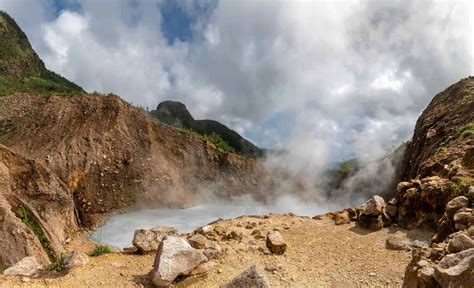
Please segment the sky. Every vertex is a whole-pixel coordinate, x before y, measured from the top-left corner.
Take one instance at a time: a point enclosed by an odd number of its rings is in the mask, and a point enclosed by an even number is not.
[[[354,157],[367,158],[379,157],[394,147],[411,138],[416,120],[435,94],[464,77],[474,74],[473,54],[474,46],[473,23],[474,7],[467,1],[269,1],[240,0],[228,1],[206,0],[187,1],[149,0],[98,1],[94,0],[0,0],[0,8],[15,18],[48,68],[61,74],[89,91],[112,92],[132,103],[154,109],[160,101],[169,99],[184,102],[195,118],[221,121],[262,147],[288,149],[294,158],[304,160],[298,164],[338,161]]]

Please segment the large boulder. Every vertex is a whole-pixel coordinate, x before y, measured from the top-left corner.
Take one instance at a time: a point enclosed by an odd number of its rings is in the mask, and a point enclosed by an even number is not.
[[[455,253],[472,248],[474,248],[474,240],[470,238],[470,237],[463,233],[459,233],[455,235],[454,236],[449,242],[447,249],[449,253]]]
[[[459,196],[449,201],[446,205],[445,211],[450,215],[454,215],[455,212],[462,208],[467,207],[468,207],[469,202],[467,197],[463,196]]]
[[[221,288],[246,288],[250,287],[255,288],[266,288],[270,287],[268,282],[264,275],[264,272],[260,268],[254,265],[233,279],[229,282],[221,286]]]
[[[42,268],[41,264],[39,263],[35,257],[31,256],[30,257],[26,257],[22,259],[18,262],[12,266],[6,269],[3,273],[4,275],[15,276],[31,276],[39,272]]]
[[[144,253],[153,251],[157,250],[163,238],[168,235],[176,235],[177,231],[173,227],[165,226],[159,226],[149,229],[139,229],[135,231],[134,236],[132,243],[138,250],[139,252]]]
[[[465,250],[455,254],[450,254],[444,257],[438,264],[435,268],[434,273],[434,277],[439,284],[443,287],[462,287],[469,288],[473,286],[474,280],[474,248],[470,248],[472,249]]]
[[[374,195],[363,205],[361,210],[363,215],[367,215],[376,216],[382,214],[386,205],[384,199],[378,195]]]
[[[279,231],[274,230],[267,233],[266,245],[270,251],[274,254],[280,255],[284,253],[287,249],[287,245],[282,235]]]
[[[152,283],[159,287],[168,286],[180,275],[188,275],[200,264],[208,260],[203,253],[196,249],[191,247],[189,243],[185,239],[173,236],[165,236],[159,246],[156,256],[152,273]]]

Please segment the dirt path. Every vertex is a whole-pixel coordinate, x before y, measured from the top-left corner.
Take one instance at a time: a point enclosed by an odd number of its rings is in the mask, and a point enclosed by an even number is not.
[[[390,234],[402,230],[397,228],[387,228],[370,234],[367,230],[357,227],[354,223],[337,226],[330,220],[319,220],[287,215],[272,215],[267,218],[259,217],[245,217],[213,223],[215,229],[228,232],[233,230],[244,235],[241,241],[236,240],[218,241],[225,253],[219,259],[210,261],[207,276],[203,277],[189,278],[180,283],[179,287],[218,287],[252,265],[257,263],[262,269],[276,267],[276,272],[264,271],[272,287],[401,287],[405,268],[411,258],[411,252],[387,250],[384,242]],[[20,286],[33,287],[151,287],[149,273],[152,268],[154,255],[135,255],[120,253],[114,253],[91,258],[88,265],[84,268],[78,269],[65,276],[52,279],[16,279],[0,276],[0,287]],[[284,255],[279,256],[266,254],[265,239],[256,239],[250,234],[256,229],[261,230],[263,235],[275,228],[279,228],[288,244],[288,248]],[[89,251],[92,244],[76,240],[69,247]],[[427,238],[426,232],[419,235]]]

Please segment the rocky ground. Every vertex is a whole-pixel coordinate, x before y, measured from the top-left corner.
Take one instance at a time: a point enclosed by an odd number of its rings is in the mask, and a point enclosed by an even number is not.
[[[197,274],[181,280],[176,286],[181,287],[218,287],[227,282],[255,263],[262,270],[271,287],[398,287],[402,285],[405,269],[411,259],[411,252],[404,250],[390,250],[386,248],[386,239],[394,235],[427,241],[432,233],[417,231],[406,231],[400,228],[392,227],[373,232],[360,227],[353,222],[342,225],[335,225],[333,221],[326,216],[319,220],[291,215],[268,215],[266,216],[246,216],[235,219],[219,221],[206,228],[206,238],[219,244],[222,250],[220,256],[206,263],[191,274]],[[95,257],[90,257],[86,267],[76,269],[63,277],[60,272],[49,272],[42,275],[40,279],[26,277],[15,278],[2,275],[0,281],[3,286],[88,287],[94,286],[111,287],[152,287],[151,272],[156,252],[143,255],[116,252]],[[281,232],[287,245],[286,251],[281,255],[271,254],[265,244],[267,232],[277,229]],[[66,246],[68,250],[88,252],[95,246],[82,235]]]

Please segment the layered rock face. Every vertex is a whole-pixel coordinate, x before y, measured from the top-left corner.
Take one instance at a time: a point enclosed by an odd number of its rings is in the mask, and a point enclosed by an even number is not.
[[[7,266],[12,265],[27,256],[35,256],[38,262],[45,264],[59,256],[64,251],[63,246],[65,240],[77,227],[74,204],[71,192],[65,184],[48,169],[35,161],[21,156],[0,144],[0,262]]]

